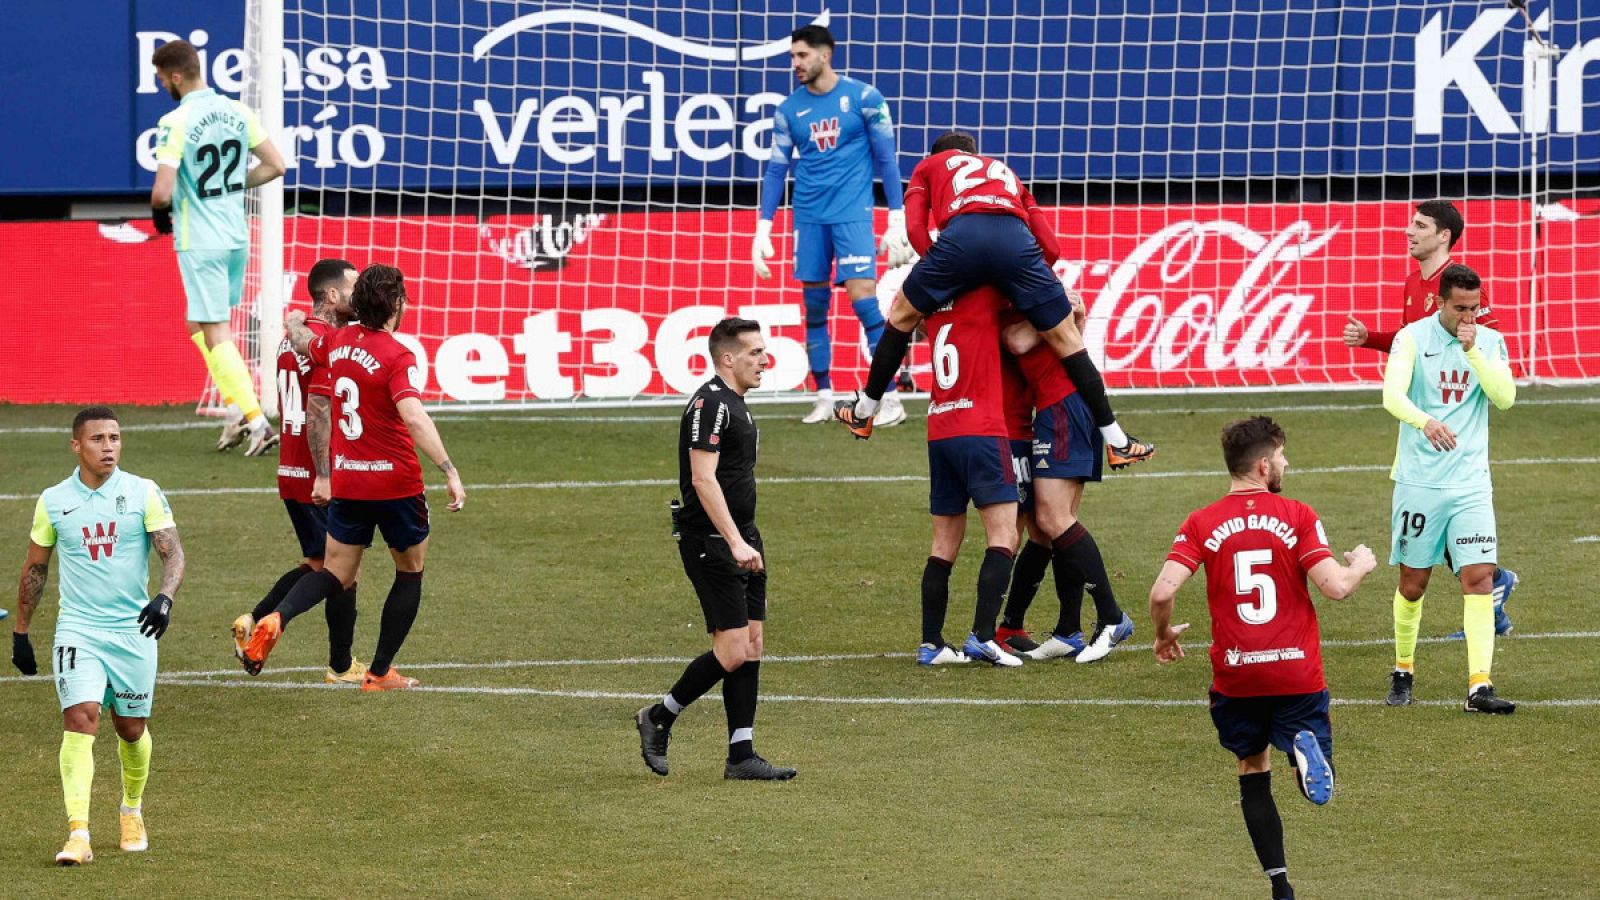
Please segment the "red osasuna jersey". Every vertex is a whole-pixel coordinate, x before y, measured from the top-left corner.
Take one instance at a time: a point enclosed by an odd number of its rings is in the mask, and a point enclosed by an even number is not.
[[[1031,441],[1033,437],[1033,427],[1034,395],[1016,358],[1008,353],[1002,352],[1000,357],[1002,377],[1002,390],[1007,439],[1015,441]]]
[[[1246,697],[1312,693],[1326,689],[1321,659],[1318,620],[1309,595],[1306,572],[1331,555],[1320,520],[1309,505],[1259,489],[1231,492],[1216,502],[1191,513],[1184,521],[1166,558],[1194,571],[1204,564],[1213,638],[1211,657],[1214,689],[1227,697]]]
[[[332,396],[331,491],[334,498],[356,500],[384,500],[414,496],[424,492],[421,470],[410,433],[396,406],[405,397],[418,397],[415,355],[389,333],[354,323],[314,339],[308,350],[313,365],[328,367],[328,377],[312,385],[312,392]]]
[[[1002,161],[953,149],[931,156],[916,165],[905,193],[908,238],[917,252],[925,256],[932,243],[929,229],[942,230],[957,215],[973,213],[1015,216],[1027,224],[1039,243],[1047,264],[1053,265],[1060,255],[1060,248],[1053,229],[1028,189]]]
[[[930,441],[962,436],[1003,437],[1007,434],[1004,407],[999,321],[1002,310],[1009,309],[1009,301],[995,289],[986,287],[961,296],[956,302],[935,311],[923,324],[932,341],[932,366],[934,378],[928,414],[928,437]]]
[[[1436,314],[1438,310],[1438,288],[1444,270],[1456,262],[1448,258],[1433,274],[1431,278],[1424,278],[1420,268],[1414,269],[1407,278],[1403,291],[1403,301],[1400,324],[1392,331],[1370,331],[1365,346],[1387,352],[1391,350],[1393,340],[1400,330],[1411,323],[1430,315]],[[1481,305],[1475,322],[1497,330],[1501,330],[1498,320],[1491,312],[1489,291],[1486,284],[1480,291]]]
[[[314,366],[309,358],[296,353],[288,339],[281,340],[277,363],[277,384],[281,422],[278,473],[278,486],[281,499],[310,504],[314,473],[313,462],[306,434],[306,401],[321,370]],[[319,337],[333,331],[333,326],[319,318],[310,315],[305,321],[306,327]]]

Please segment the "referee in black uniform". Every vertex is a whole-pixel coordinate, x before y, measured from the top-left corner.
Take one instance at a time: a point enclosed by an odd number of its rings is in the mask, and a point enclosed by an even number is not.
[[[685,708],[722,680],[730,744],[723,777],[735,780],[785,780],[795,777],[796,769],[774,766],[754,752],[753,739],[767,594],[763,543],[755,524],[756,498],[755,468],[759,436],[743,395],[758,386],[769,362],[760,325],[751,319],[727,318],[715,325],[708,339],[715,375],[694,393],[682,415],[678,445],[682,506],[678,516],[679,548],[685,571],[697,594],[712,641],[712,650],[694,659],[662,701],[639,710],[635,717],[645,764],[655,775],[668,775],[667,750],[673,723]]]

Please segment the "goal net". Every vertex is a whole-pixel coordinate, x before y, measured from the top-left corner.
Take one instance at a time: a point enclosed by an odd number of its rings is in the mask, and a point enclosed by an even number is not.
[[[1381,355],[1345,347],[1339,337],[1349,314],[1373,328],[1397,328],[1399,288],[1413,267],[1403,232],[1415,202],[1440,196],[1457,201],[1468,223],[1454,256],[1482,273],[1522,377],[1545,381],[1600,379],[1600,8],[1594,2],[1532,3],[1531,18],[1512,8],[1433,0],[1378,0],[1355,4],[1205,4],[1178,16],[1164,4],[1004,0],[533,2],[502,0],[282,0],[283,123],[277,142],[290,162],[285,214],[261,216],[256,234],[283,233],[286,302],[306,305],[297,275],[323,256],[393,264],[407,272],[412,302],[402,329],[421,361],[428,399],[468,406],[586,400],[643,403],[688,393],[706,374],[705,334],[724,314],[745,314],[765,324],[774,362],[761,393],[791,395],[810,386],[787,212],[780,212],[774,279],[756,279],[748,255],[773,108],[796,86],[786,57],[793,28],[824,23],[838,39],[835,68],[876,86],[890,102],[904,175],[950,127],[974,132],[981,151],[1004,158],[1052,212],[1066,253],[1056,271],[1085,296],[1090,312],[1086,337],[1111,386],[1121,389],[1323,388],[1370,385],[1380,377]],[[832,317],[834,387],[849,391],[864,379],[867,362],[861,330],[840,290]],[[908,270],[885,271],[880,258],[879,297],[887,301]],[[252,19],[278,0],[249,0]],[[258,329],[261,316],[245,308],[241,326]],[[927,385],[925,346],[912,357]]]

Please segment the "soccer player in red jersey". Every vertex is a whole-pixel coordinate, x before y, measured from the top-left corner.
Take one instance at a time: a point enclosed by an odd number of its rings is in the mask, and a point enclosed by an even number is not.
[[[1115,469],[1149,458],[1155,447],[1128,436],[1117,423],[1100,375],[1089,356],[1073,319],[1064,287],[1051,269],[1061,251],[1048,221],[1030,193],[1002,161],[977,155],[975,140],[967,133],[949,132],[934,142],[931,155],[915,168],[905,196],[909,237],[921,256],[892,303],[889,320],[874,352],[867,383],[854,404],[841,400],[835,414],[860,439],[870,438],[871,420],[909,342],[912,331],[926,315],[983,285],[997,288],[1040,332],[1093,412],[1095,422],[1111,449],[1107,457]]]
[[[1044,575],[1050,564],[1051,549],[1048,537],[1040,530],[1035,517],[1035,500],[1032,488],[1032,464],[1034,394],[1015,356],[1004,351],[1001,355],[1002,390],[1004,414],[1013,470],[1017,476],[1019,496],[1017,530],[1021,544],[1013,565],[1011,582],[996,639],[1001,645],[1015,653],[1029,653],[1039,646],[1022,624],[1024,615],[1042,583]],[[1007,310],[1001,317],[1002,333],[1008,324],[1022,320],[1014,310]]]
[[[414,354],[392,336],[404,313],[407,298],[403,273],[392,267],[373,264],[360,274],[350,300],[357,323],[316,338],[296,313],[285,322],[293,346],[330,372],[314,389],[331,393],[333,422],[331,488],[324,569],[302,577],[275,611],[258,622],[245,651],[246,665],[259,672],[290,619],[354,583],[364,548],[370,545],[375,530],[381,532],[394,560],[397,574],[383,609],[377,648],[361,686],[365,692],[415,687],[418,681],[400,675],[391,664],[413,623],[420,604],[424,558],[429,536],[428,508],[416,452],[418,448],[446,474],[450,511],[459,511],[466,494],[459,475],[419,397]]]
[[[1394,330],[1372,331],[1351,313],[1343,331],[1343,342],[1350,347],[1364,347],[1388,354],[1399,330],[1415,321],[1437,314],[1441,305],[1440,280],[1445,270],[1454,262],[1452,250],[1465,232],[1464,217],[1449,200],[1436,199],[1419,203],[1405,231],[1410,255],[1419,265],[1408,277],[1403,290],[1400,321]],[[1491,595],[1494,606],[1496,635],[1506,635],[1514,629],[1505,607],[1521,578],[1513,571],[1496,566]],[[1480,291],[1482,305],[1474,321],[1503,333],[1503,327],[1491,312],[1488,289],[1484,287]],[[1452,639],[1465,639],[1464,631],[1451,634]]]
[[[933,385],[928,412],[928,445],[933,541],[922,579],[922,642],[917,653],[919,665],[982,661],[1005,667],[1021,666],[1023,661],[995,641],[995,628],[1009,578],[1017,540],[1018,479],[1012,463],[1004,413],[999,319],[1007,304],[1004,296],[986,287],[934,312],[925,323],[932,342]],[[987,549],[979,571],[973,629],[959,652],[945,643],[942,632],[948,602],[948,580],[964,536],[969,501],[978,508],[985,530]]]
[[[1236,755],[1242,813],[1260,864],[1271,881],[1273,899],[1295,896],[1287,877],[1281,821],[1270,789],[1270,751],[1274,745],[1289,755],[1297,786],[1308,800],[1321,806],[1332,799],[1334,783],[1329,697],[1322,669],[1318,620],[1306,586],[1308,577],[1329,600],[1346,599],[1376,566],[1376,556],[1363,544],[1344,554],[1347,566],[1334,560],[1320,519],[1309,505],[1280,495],[1286,466],[1284,431],[1270,419],[1259,416],[1230,423],[1222,432],[1223,456],[1232,480],[1226,496],[1187,515],[1150,593],[1150,614],[1156,637],[1153,651],[1161,663],[1184,657],[1178,638],[1188,625],[1170,625],[1175,596],[1187,579],[1203,565],[1212,630],[1210,707],[1222,746]]]
[[[240,615],[231,625],[235,655],[243,664],[245,648],[256,621],[272,613],[303,575],[322,569],[326,538],[326,496],[319,504],[313,501],[313,452],[307,435],[320,401],[324,420],[328,398],[310,393],[314,382],[326,375],[303,354],[296,352],[286,336],[280,345],[277,369],[281,435],[277,486],[303,553],[302,564],[283,574],[250,613]],[[312,266],[305,283],[312,302],[312,315],[305,320],[306,327],[318,337],[346,324],[351,316],[350,299],[358,271],[352,263],[337,259],[324,259]],[[356,618],[356,585],[352,583],[349,589],[328,600],[325,610],[329,633],[329,667],[324,679],[329,683],[361,683],[366,667],[351,656]],[[326,431],[324,427],[321,457],[326,458]]]

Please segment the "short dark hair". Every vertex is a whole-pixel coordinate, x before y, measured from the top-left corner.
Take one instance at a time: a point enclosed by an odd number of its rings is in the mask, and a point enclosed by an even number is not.
[[[762,331],[760,324],[753,320],[736,317],[729,317],[720,321],[712,328],[708,341],[713,367],[723,352],[737,352],[743,334]]]
[[[338,286],[343,280],[345,272],[357,269],[354,264],[342,259],[330,259],[319,260],[309,271],[306,282],[307,291],[313,303],[321,302],[323,293]]]
[[[120,421],[115,411],[109,407],[103,406],[92,406],[80,410],[73,418],[72,433],[75,438],[79,435],[83,426],[88,422],[102,420]]]
[[[401,309],[407,296],[402,272],[398,268],[380,264],[372,264],[360,274],[354,287],[351,303],[355,317],[361,324],[374,329],[383,329],[391,318]]]
[[[1239,476],[1250,474],[1256,462],[1265,456],[1270,456],[1275,449],[1284,445],[1286,438],[1285,431],[1268,416],[1256,416],[1229,423],[1221,432],[1221,441],[1225,463],[1231,475]]]
[[[794,30],[791,35],[791,42],[803,42],[814,48],[826,47],[831,50],[835,48],[835,41],[828,29],[820,25],[812,24]]]
[[[1417,205],[1416,212],[1432,219],[1435,223],[1437,228],[1450,230],[1451,235],[1449,247],[1453,248],[1464,232],[1464,220],[1459,210],[1448,200],[1436,199],[1423,202]]]
[[[1464,264],[1455,263],[1446,267],[1440,275],[1439,294],[1441,301],[1448,300],[1453,290],[1471,291],[1481,289],[1482,283],[1480,276],[1473,270]]]
[[[154,51],[151,58],[151,63],[157,71],[173,71],[178,72],[188,78],[200,78],[201,68],[198,53],[195,47],[185,40],[175,40],[163,44]]]
[[[972,135],[964,131],[952,130],[939,136],[933,143],[930,155],[935,155],[946,151],[957,150],[969,153],[977,153],[976,141]]]

